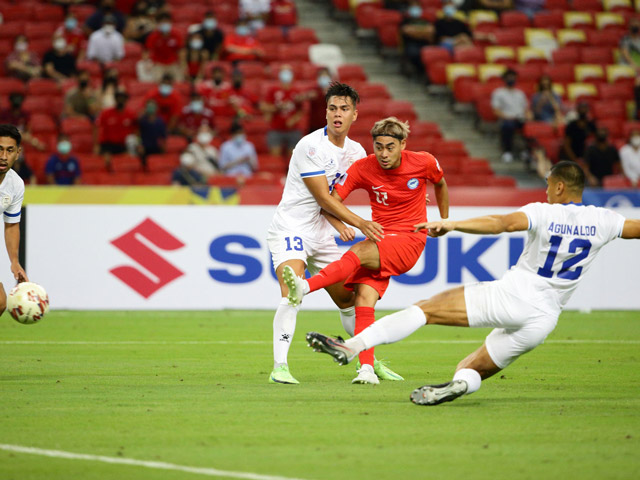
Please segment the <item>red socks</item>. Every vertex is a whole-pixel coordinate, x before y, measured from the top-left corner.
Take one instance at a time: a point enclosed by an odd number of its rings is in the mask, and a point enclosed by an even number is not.
[[[351,251],[347,251],[341,258],[340,260],[333,262],[325,267],[316,275],[307,280],[311,292],[321,289],[333,284],[343,281],[360,266],[360,259]]]
[[[373,307],[355,307],[356,317],[354,334],[356,335],[375,322],[375,311]],[[370,348],[370,349],[360,352],[359,357],[360,364],[363,365],[367,364],[373,367],[374,361],[374,348]]]

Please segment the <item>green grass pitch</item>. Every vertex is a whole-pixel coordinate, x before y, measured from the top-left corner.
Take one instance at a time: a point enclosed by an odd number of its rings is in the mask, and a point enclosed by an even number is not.
[[[272,364],[272,311],[174,312],[52,312],[38,325],[22,326],[5,314],[0,320],[0,444],[142,460],[307,480],[331,479],[640,479],[640,312],[563,312],[558,326],[545,343],[490,380],[474,395],[435,407],[419,407],[409,403],[409,392],[418,385],[448,381],[458,361],[480,345],[488,331],[426,326],[405,341],[377,348],[377,357],[391,361],[391,367],[407,379],[403,382],[384,382],[377,386],[349,384],[355,373],[353,365],[339,367],[326,355],[315,354],[305,345],[304,332],[311,330],[338,335],[341,330],[337,313],[301,311],[289,359],[291,371],[302,383],[296,386],[267,384]],[[203,475],[84,460],[57,458],[0,450],[0,479],[197,479]]]

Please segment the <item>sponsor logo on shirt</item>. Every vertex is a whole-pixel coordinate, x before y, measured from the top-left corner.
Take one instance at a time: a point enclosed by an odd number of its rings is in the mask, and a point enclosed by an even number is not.
[[[412,190],[416,189],[419,185],[419,179],[415,178],[411,178],[407,183],[407,187],[411,190]]]
[[[10,206],[11,202],[11,197],[7,195],[4,196],[3,195],[0,201],[3,209],[4,210],[5,210]]]

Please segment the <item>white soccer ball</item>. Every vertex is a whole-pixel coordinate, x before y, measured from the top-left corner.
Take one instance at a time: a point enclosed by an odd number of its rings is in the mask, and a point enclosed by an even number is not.
[[[49,299],[48,295],[43,287],[37,284],[30,282],[22,282],[15,286],[10,292],[7,299],[7,309],[11,316],[18,322],[24,324],[32,324],[38,322],[49,310]]]

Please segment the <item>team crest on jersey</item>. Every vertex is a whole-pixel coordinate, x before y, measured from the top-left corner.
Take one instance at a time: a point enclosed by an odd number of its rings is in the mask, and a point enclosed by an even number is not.
[[[314,157],[316,155],[316,151],[314,147],[310,147],[308,150],[308,156],[310,157]]]
[[[9,196],[2,196],[2,198],[0,200],[3,210],[5,210],[10,206],[11,202],[11,197]]]
[[[412,190],[416,189],[419,185],[419,179],[415,178],[411,178],[407,183],[407,187],[411,190]]]

